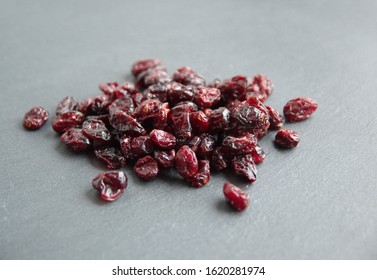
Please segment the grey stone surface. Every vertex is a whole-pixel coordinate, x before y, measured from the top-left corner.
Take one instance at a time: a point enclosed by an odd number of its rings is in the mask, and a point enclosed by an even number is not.
[[[0,259],[306,259],[377,259],[377,162],[376,158],[377,120],[377,38],[376,1],[104,1],[17,1],[1,0],[0,7],[1,162],[0,211]],[[44,105],[53,115],[57,102],[68,94],[80,99],[100,93],[97,86],[100,82],[130,79],[129,66],[136,60],[149,57],[162,59],[171,71],[188,64],[211,80],[216,77],[227,78],[237,74],[253,75],[259,72],[269,74],[277,89],[266,103],[281,110],[287,100],[299,96],[309,96],[319,101],[319,110],[307,121],[285,126],[297,131],[303,139],[297,149],[286,151],[275,150],[272,142],[274,134],[266,136],[260,143],[267,153],[267,160],[259,166],[258,180],[248,188],[251,198],[250,208],[245,213],[233,213],[223,201],[222,185],[225,179],[245,187],[246,183],[228,173],[214,175],[208,186],[198,190],[191,188],[171,172],[150,183],[143,183],[134,176],[128,166],[129,187],[123,197],[114,203],[102,203],[91,186],[91,179],[104,168],[91,157],[73,154],[65,148],[51,128],[51,120],[38,132],[26,132],[21,125],[23,114],[34,105]]]

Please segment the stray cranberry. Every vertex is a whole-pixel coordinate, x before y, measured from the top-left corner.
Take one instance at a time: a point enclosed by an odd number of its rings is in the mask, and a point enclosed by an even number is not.
[[[318,107],[318,106],[317,102],[310,98],[306,98],[301,97],[291,100],[284,106],[284,110],[283,110],[285,117],[288,122],[296,122],[304,120],[308,118],[315,112]]]
[[[104,142],[108,141],[111,139],[111,135],[109,131],[103,121],[101,120],[90,119],[85,121],[82,126],[82,130],[85,135],[90,139],[95,141]]]
[[[173,166],[174,164],[174,159],[176,154],[174,149],[166,151],[164,150],[155,150],[153,156],[154,158],[162,168],[168,168]]]
[[[152,180],[158,176],[159,170],[158,165],[155,159],[150,156],[146,156],[144,157],[139,159],[136,163],[134,167],[134,171],[137,176],[143,180],[148,181]]]
[[[169,133],[162,130],[155,129],[150,132],[150,138],[153,142],[153,143],[157,148],[166,149],[170,150],[170,149],[174,148],[176,144],[176,140],[175,136]]]
[[[194,177],[198,171],[198,161],[195,153],[186,145],[185,145],[180,148],[176,154],[175,161],[175,167],[177,171],[182,177],[186,179],[190,179],[194,178]]]
[[[91,145],[91,143],[88,137],[84,135],[82,129],[73,127],[67,130],[66,130],[64,134],[62,134],[61,139],[65,144],[75,152],[81,152],[89,149]]]
[[[238,175],[245,178],[253,183],[256,179],[257,171],[256,166],[253,160],[251,155],[247,154],[248,155],[237,156],[233,158],[232,163],[232,167],[234,172]]]
[[[97,159],[101,160],[106,164],[109,169],[118,169],[126,165],[126,161],[125,159],[119,150],[113,147],[100,147],[95,149],[95,155]]]
[[[228,182],[226,182],[223,187],[223,192],[227,202],[236,210],[238,211],[242,211],[246,209],[249,205],[249,194],[246,193],[239,188]]]
[[[204,77],[190,68],[190,67],[185,66],[178,69],[177,70],[173,75],[173,80],[180,83],[185,85],[204,86],[206,82]]]
[[[278,131],[275,137],[275,143],[279,146],[283,148],[293,148],[297,146],[300,140],[300,138],[298,134],[291,130],[286,129]]]
[[[141,73],[149,69],[154,68],[161,65],[161,61],[157,59],[145,59],[147,60],[142,60],[138,61],[132,65],[132,74],[136,77]]]
[[[139,135],[145,133],[145,130],[141,124],[137,122],[134,118],[122,111],[117,111],[114,115],[110,116],[109,120],[112,127],[120,131],[125,132],[134,133],[132,134]]]
[[[72,127],[80,127],[83,122],[85,118],[85,117],[81,112],[75,111],[71,111],[62,114],[55,117],[53,121],[52,126],[55,131],[59,133],[63,133],[67,130]]]
[[[199,89],[198,90],[198,91],[194,97],[194,102],[201,108],[206,108],[211,107],[213,106],[219,102],[221,98],[221,94],[220,90],[216,88],[204,87]]]
[[[58,103],[56,110],[56,115],[60,115],[66,112],[70,111],[74,111],[78,110],[79,103],[77,101],[74,97],[67,96]]]
[[[153,143],[150,137],[148,136],[139,136],[134,138],[133,138],[131,142],[131,152],[133,156],[139,157],[147,155],[152,153],[154,149],[153,147]]]
[[[49,116],[49,112],[42,107],[38,106],[34,107],[26,113],[24,117],[23,124],[26,129],[32,130],[39,129],[47,120]]]
[[[205,160],[200,160],[199,163],[199,168],[197,173],[192,181],[192,186],[198,188],[202,187],[206,184],[207,184],[210,179],[210,166],[209,161]]]
[[[266,106],[267,110],[268,110],[270,126],[269,129],[276,130],[281,129],[284,124],[284,119],[279,113],[277,110],[269,106]]]
[[[93,188],[97,190],[100,194],[102,199],[108,201],[113,201],[119,198],[124,192],[127,187],[128,179],[125,173],[121,171],[108,171],[110,172],[100,173],[94,178],[92,182]]]

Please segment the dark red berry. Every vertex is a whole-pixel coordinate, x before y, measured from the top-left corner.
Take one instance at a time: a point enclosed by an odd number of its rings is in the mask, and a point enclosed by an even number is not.
[[[285,129],[278,131],[275,137],[275,141],[277,145],[283,148],[293,148],[297,146],[300,140],[300,139],[299,135],[295,132],[291,130]]]
[[[132,66],[132,74],[136,77],[141,73],[149,69],[154,68],[160,65],[161,65],[161,61],[157,59],[144,59],[146,60],[142,60],[135,62]]]
[[[90,139],[86,136],[83,133],[82,129],[72,127],[64,132],[61,137],[62,142],[63,142],[71,149],[75,152],[81,152],[89,149],[91,145]]]
[[[180,148],[176,154],[175,161],[175,167],[177,171],[182,177],[186,179],[190,179],[194,178],[194,177],[198,171],[198,161],[195,153],[186,145],[185,145]]]
[[[113,97],[114,94],[119,85],[117,82],[109,82],[105,83],[99,84],[99,88],[104,94],[108,96]]]
[[[227,161],[221,149],[221,147],[217,147],[214,151],[212,155],[211,162],[210,161],[211,169],[214,171],[220,171],[226,168],[227,168]]]
[[[189,87],[176,82],[172,82],[172,83],[168,85],[169,90],[168,92],[167,99],[170,104],[173,105],[183,101],[192,101],[194,97],[196,90],[194,87]]]
[[[92,182],[93,188],[97,190],[100,194],[102,199],[109,201],[113,201],[119,198],[124,192],[127,187],[128,180],[126,174],[121,171],[108,171],[110,172],[100,173],[94,178]]]
[[[225,154],[230,155],[243,155],[252,153],[257,144],[257,139],[254,135],[251,135],[247,136],[239,137],[227,136],[227,137],[223,139],[222,146],[222,150]]]
[[[132,153],[131,143],[132,141],[132,137],[127,135],[123,135],[120,140],[120,145],[123,156],[127,159],[132,159],[136,156]]]
[[[192,127],[190,121],[190,114],[188,113],[183,113],[179,115],[172,116],[172,125],[175,132],[176,137],[180,139],[187,139],[191,137],[192,135]]]
[[[160,167],[164,168],[168,168],[173,166],[174,164],[174,159],[176,154],[174,149],[166,151],[164,150],[155,150],[153,156],[155,160],[156,160]]]
[[[106,127],[106,126],[102,120],[89,119],[84,122],[82,126],[82,132],[90,139],[96,141],[102,142],[106,142],[110,140],[111,136],[110,132]]]
[[[109,169],[118,169],[126,165],[126,161],[121,152],[117,149],[113,147],[99,147],[95,149],[95,154],[96,158],[102,161],[106,164]]]
[[[47,120],[49,116],[49,112],[42,107],[38,106],[34,107],[26,113],[24,117],[23,124],[26,129],[32,130],[39,129]]]
[[[169,88],[167,84],[162,84],[158,83],[160,84],[154,84],[150,86],[144,91],[144,95],[149,99],[157,99],[161,101],[161,102],[165,102],[167,101],[167,97],[169,90]]]
[[[137,157],[141,157],[152,153],[154,149],[153,147],[153,143],[150,137],[148,136],[139,136],[134,138],[133,138],[131,142],[131,152],[133,156]]]
[[[209,128],[209,120],[205,113],[202,111],[198,111],[190,113],[189,118],[190,116],[190,123],[192,127],[193,132],[196,134],[207,132]]]
[[[158,67],[145,71],[147,72],[143,78],[141,83],[140,84],[146,87],[147,87],[154,84],[161,83],[166,83],[171,81],[171,79],[165,68],[159,67]]]
[[[193,136],[190,140],[185,142],[185,144],[191,148],[189,149],[192,149],[194,153],[197,153],[199,146],[200,145],[202,140],[200,136]]]
[[[199,89],[194,97],[194,102],[201,108],[208,108],[213,106],[219,102],[221,98],[221,94],[220,90],[216,88],[204,87]]]
[[[199,168],[197,173],[192,181],[192,186],[198,188],[202,187],[206,184],[207,184],[210,179],[210,166],[209,161],[205,160],[199,160]]]
[[[233,158],[232,163],[232,168],[235,174],[245,178],[253,183],[256,179],[257,171],[256,166],[253,160],[251,155],[247,154],[248,155],[237,156]]]
[[[217,109],[212,111],[209,117],[209,131],[213,134],[217,133],[221,133],[229,129],[230,113],[228,109],[224,107],[221,107]]]
[[[252,150],[251,155],[253,160],[255,164],[258,164],[264,161],[265,157],[265,154],[262,148],[258,145]]]
[[[131,133],[135,135],[139,135],[145,133],[145,130],[141,124],[136,121],[136,119],[135,119],[124,112],[122,111],[117,111],[114,115],[110,116],[109,120],[112,127],[118,130],[123,132],[127,132]]]
[[[91,106],[95,98],[96,97],[88,97],[80,103],[79,102],[78,111],[79,111],[85,115],[91,114]]]
[[[210,159],[215,148],[215,144],[216,140],[215,139],[212,135],[205,133],[201,135],[200,136],[200,144],[197,149],[196,153],[199,158],[204,159]]]
[[[204,77],[190,68],[190,67],[185,66],[178,69],[177,70],[173,75],[173,80],[182,84],[186,85],[205,86],[206,81]]]
[[[285,117],[288,122],[296,122],[304,120],[308,118],[315,112],[318,107],[318,106],[317,102],[310,98],[306,98],[301,97],[290,100],[284,107],[284,111],[283,109],[284,115]]]
[[[56,110],[56,115],[60,115],[66,112],[70,111],[74,111],[78,110],[79,103],[78,102],[74,97],[67,96],[58,103]]]
[[[131,97],[129,96],[124,96],[115,100],[110,104],[108,109],[111,116],[115,114],[118,111],[122,111],[129,115],[132,115],[134,111],[135,105],[134,107],[134,103]]]
[[[270,96],[273,91],[274,86],[272,82],[267,76],[260,74],[258,74],[253,78],[251,83],[250,84],[247,88],[248,93],[246,94],[249,96],[254,96],[258,98],[261,102],[263,102]]]
[[[143,180],[148,181],[152,180],[158,176],[159,170],[158,165],[155,159],[150,156],[146,156],[144,157],[139,159],[136,163],[134,167],[134,171],[137,176]]]
[[[248,78],[245,76],[238,75],[240,76],[231,77],[233,78],[224,81],[219,87],[220,90],[222,94],[222,96],[224,100],[233,99],[239,99],[244,100],[247,87],[248,83]]]
[[[276,130],[281,129],[284,124],[284,119],[277,110],[269,106],[266,106],[267,110],[268,110],[270,126],[269,129]]]
[[[142,123],[147,120],[150,119],[154,118],[158,113],[159,109],[160,109],[161,101],[153,99],[147,99],[137,106],[134,112],[134,117],[141,123]]]
[[[72,127],[80,127],[81,125],[84,121],[85,117],[81,112],[75,111],[71,111],[62,114],[55,117],[53,121],[52,126],[55,131],[59,133],[63,133],[67,130]]]
[[[90,110],[89,112],[96,115],[107,114],[108,112],[109,105],[113,102],[112,101],[109,96],[105,95],[101,95],[101,96],[94,97],[91,104],[90,105]]]
[[[175,147],[176,143],[176,137],[173,135],[169,133],[162,130],[155,129],[151,131],[149,136],[153,143],[157,148],[166,149],[170,150],[171,149]]]
[[[223,192],[226,200],[234,209],[238,211],[242,211],[246,209],[249,205],[249,194],[246,193],[239,188],[228,182],[225,182],[223,188]]]

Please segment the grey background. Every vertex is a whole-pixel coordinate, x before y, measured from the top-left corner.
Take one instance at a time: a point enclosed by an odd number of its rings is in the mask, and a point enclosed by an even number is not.
[[[15,1],[1,0],[0,7],[1,162],[0,211],[0,259],[241,259],[377,259],[376,121],[377,117],[377,37],[377,1],[98,1]],[[114,203],[103,203],[91,186],[91,179],[104,168],[91,157],[73,154],[62,144],[51,128],[51,120],[38,132],[26,132],[21,125],[23,114],[34,105],[44,105],[53,116],[57,102],[69,94],[81,99],[101,93],[96,86],[101,82],[130,79],[130,66],[134,61],[149,57],[162,59],[171,71],[183,65],[189,65],[211,80],[216,77],[227,78],[237,74],[253,75],[260,72],[269,75],[274,82],[276,90],[266,103],[281,110],[287,100],[299,96],[307,96],[318,100],[319,108],[310,120],[285,126],[296,131],[303,137],[299,148],[282,152],[273,147],[274,132],[260,141],[268,157],[259,167],[258,180],[246,189],[251,195],[251,207],[243,213],[235,213],[225,204],[222,194],[222,185],[225,179],[244,187],[248,184],[229,173],[214,175],[207,186],[198,190],[191,188],[172,173],[146,184],[134,176],[128,166],[129,186],[124,196]]]

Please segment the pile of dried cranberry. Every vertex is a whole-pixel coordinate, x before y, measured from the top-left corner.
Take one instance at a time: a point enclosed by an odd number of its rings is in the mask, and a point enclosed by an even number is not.
[[[278,130],[275,141],[278,146],[285,148],[296,147],[300,139],[296,132],[282,128],[285,120],[277,110],[263,103],[273,91],[273,84],[265,75],[258,75],[250,79],[245,76],[236,76],[223,81],[217,79],[208,84],[203,76],[188,67],[179,68],[171,78],[166,69],[159,60],[149,59],[136,62],[131,68],[137,83],[126,82],[120,85],[116,82],[100,84],[101,95],[89,97],[80,103],[73,97],[66,97],[57,105],[55,118],[52,123],[53,129],[61,135],[61,140],[75,152],[93,151],[96,157],[111,169],[120,169],[128,163],[133,163],[135,174],[142,179],[148,181],[157,177],[161,169],[174,167],[182,177],[194,187],[199,188],[208,183],[211,172],[218,172],[230,167],[233,172],[251,182],[255,182],[257,173],[256,165],[264,160],[265,154],[257,142],[271,130]],[[93,180],[93,187],[98,190],[104,200],[113,201],[122,195],[127,186],[127,175],[119,170],[98,174]],[[289,123],[308,119],[318,106],[314,100],[300,97],[289,101],[285,106],[283,111],[285,118]],[[246,209],[249,204],[249,195],[230,183],[225,183],[223,189],[227,201],[238,211]],[[24,125],[27,129],[38,129],[48,120],[48,112],[41,107],[35,107],[25,114]]]

